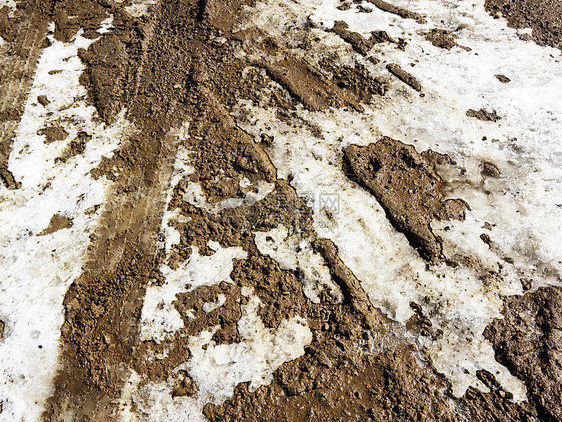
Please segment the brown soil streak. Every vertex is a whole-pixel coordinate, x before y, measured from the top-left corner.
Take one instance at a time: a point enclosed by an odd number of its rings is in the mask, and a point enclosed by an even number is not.
[[[83,268],[83,273],[71,286],[64,299],[66,311],[65,322],[61,330],[62,338],[61,368],[55,380],[55,391],[48,403],[44,417],[48,420],[60,420],[66,417],[75,420],[110,420],[114,415],[116,403],[129,370],[127,365],[138,342],[138,323],[147,281],[155,275],[158,259],[156,246],[165,202],[165,190],[171,171],[174,154],[174,139],[166,134],[167,113],[152,113],[143,120],[130,116],[141,128],[143,134],[136,137],[123,149],[134,148],[135,154],[109,196],[114,199],[107,203],[98,228],[89,247],[89,259]],[[143,101],[143,95],[133,98],[133,110],[136,103]],[[167,112],[176,111],[172,105]]]
[[[32,83],[37,61],[44,45],[48,21],[47,16],[40,10],[31,9],[31,13],[24,13],[17,11],[15,17],[9,18],[8,8],[3,8],[0,12],[0,36],[9,42],[9,52],[0,59],[0,90],[2,94],[0,98],[0,182],[4,183],[10,189],[19,188],[19,184],[8,169],[7,164],[12,146],[12,141],[21,116],[26,98]],[[45,9],[49,5],[44,5]]]

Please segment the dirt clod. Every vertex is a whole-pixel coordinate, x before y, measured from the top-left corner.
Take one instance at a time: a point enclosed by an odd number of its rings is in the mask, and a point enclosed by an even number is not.
[[[388,64],[386,67],[389,72],[391,73],[403,82],[408,85],[415,90],[419,92],[422,92],[422,87],[415,77],[410,74],[402,69],[398,64]]]
[[[511,79],[504,75],[500,74],[496,74],[495,77],[502,83],[508,83],[512,80]]]
[[[457,37],[453,32],[447,30],[434,28],[424,34],[425,38],[429,41],[435,46],[441,48],[449,50],[457,45],[456,41]]]
[[[45,143],[50,143],[63,140],[69,135],[61,126],[55,124],[41,129],[36,133],[45,137]]]
[[[492,122],[496,122],[500,120],[501,118],[496,112],[494,109],[492,112],[490,112],[483,109],[478,110],[470,109],[466,112],[466,116],[478,119],[482,121]]]
[[[484,161],[481,165],[481,174],[485,176],[496,178],[500,177],[501,176],[501,172],[497,165],[493,163],[488,161]]]
[[[68,229],[72,227],[72,220],[65,216],[59,214],[55,214],[51,219],[48,227],[42,231],[39,235],[42,236],[48,235],[56,232],[62,229]]]
[[[37,98],[38,103],[45,107],[49,104],[50,104],[50,102],[45,95],[39,95]]]
[[[441,239],[433,233],[430,224],[432,220],[463,219],[467,204],[459,199],[445,199],[444,186],[442,180],[431,163],[415,150],[413,146],[385,137],[375,143],[364,147],[352,145],[344,149],[344,169],[347,175],[374,195],[384,208],[391,222],[396,229],[405,234],[411,245],[417,249],[422,257],[431,261],[443,260]]]

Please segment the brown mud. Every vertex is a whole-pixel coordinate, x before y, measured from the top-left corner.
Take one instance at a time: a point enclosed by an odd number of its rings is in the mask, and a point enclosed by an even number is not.
[[[536,406],[541,420],[557,421],[562,419],[562,347],[562,290],[558,287],[542,287],[521,297],[517,296],[506,298],[503,311],[504,318],[496,320],[486,328],[485,335],[492,343],[496,352],[496,358],[518,377],[524,381],[528,389],[528,395],[530,399]]]
[[[392,63],[386,66],[387,70],[395,76],[400,80],[418,92],[422,92],[422,87],[418,80],[413,76],[404,70],[397,64]]]
[[[496,122],[500,120],[501,118],[495,111],[489,112],[483,109],[478,110],[470,109],[466,112],[467,117],[475,118],[482,121],[489,122]]]
[[[412,246],[417,249],[422,257],[430,261],[444,261],[442,240],[432,232],[431,225],[432,220],[447,220],[451,219],[464,220],[464,215],[468,205],[462,199],[445,199],[444,183],[431,162],[432,152],[418,153],[414,147],[389,138],[384,138],[373,144],[363,147],[352,145],[344,149],[344,169],[349,178],[355,181],[374,195],[384,208],[390,221],[397,230],[405,234]],[[447,161],[447,156],[440,159]]]
[[[508,83],[512,80],[511,79],[504,75],[498,74],[494,76],[502,83]]]
[[[507,21],[509,26],[520,29],[532,28],[532,32],[531,39],[540,45],[547,45],[562,49],[562,2],[555,0],[485,0],[485,9],[493,16],[498,17],[504,17]]]
[[[62,229],[67,229],[72,227],[72,220],[65,216],[59,214],[55,214],[51,219],[48,227],[39,234],[39,236],[42,236],[54,233]]]
[[[22,113],[27,94],[32,82],[38,58],[43,47],[45,47],[50,1],[22,1],[18,10],[12,14],[7,6],[0,9],[0,36],[7,42],[0,52],[0,91],[2,95],[0,99],[0,182],[12,190],[20,187],[20,183],[15,180],[7,165],[13,138]]]
[[[312,111],[344,106],[361,112],[361,103],[386,92],[386,85],[370,75],[363,66],[314,65],[293,52],[282,40],[271,40],[255,27],[238,32],[237,25],[246,21],[244,7],[253,1],[209,2],[201,19],[199,1],[167,0],[150,7],[148,15],[135,18],[124,11],[124,4],[102,0],[66,0],[54,2],[21,1],[14,18],[4,9],[0,14],[0,33],[17,53],[2,60],[0,85],[6,94],[1,101],[0,177],[9,187],[18,188],[6,167],[12,139],[49,21],[56,22],[56,39],[69,41],[81,27],[87,37],[94,38],[101,22],[112,14],[114,28],[79,54],[87,68],[81,79],[102,120],[110,124],[123,109],[138,130],[113,157],[104,159],[91,175],[110,179],[114,185],[88,249],[88,260],[64,297],[65,319],[61,332],[60,367],[43,418],[47,420],[115,420],[123,387],[132,370],[140,374],[143,383],[178,377],[173,397],[194,395],[197,387],[186,372],[173,375],[174,368],[190,359],[186,347],[187,337],[220,324],[212,340],[226,344],[240,342],[237,324],[247,298],[241,288],[251,288],[263,304],[258,313],[267,328],[276,328],[285,318],[304,317],[314,336],[304,356],[281,366],[274,374],[274,382],[249,393],[247,382],[237,386],[234,396],[221,405],[208,404],[203,412],[209,420],[536,420],[543,414],[559,415],[557,406],[540,401],[541,391],[557,394],[555,378],[545,375],[556,366],[542,356],[559,333],[550,327],[546,342],[537,342],[530,356],[519,356],[509,333],[511,319],[493,323],[488,333],[505,365],[542,361],[542,368],[512,368],[539,398],[517,405],[489,373],[478,374],[491,391],[487,394],[471,388],[460,400],[453,397],[447,382],[431,365],[431,358],[407,341],[402,327],[392,322],[374,307],[351,270],[341,261],[336,245],[317,236],[312,227],[312,211],[285,180],[279,179],[268,155],[266,139],[260,144],[238,127],[230,112],[241,98],[289,112],[300,104]],[[462,219],[467,205],[461,200],[446,200],[435,163],[449,163],[446,157],[433,152],[418,153],[413,147],[385,138],[366,147],[351,146],[345,150],[346,174],[379,199],[394,226],[404,233],[425,259],[436,262],[444,259],[440,239],[431,231],[431,220]],[[167,262],[173,267],[188,259],[194,246],[205,256],[213,253],[207,242],[216,241],[223,247],[241,246],[248,254],[247,260],[235,260],[230,282],[180,293],[174,305],[184,319],[184,327],[162,343],[139,340],[139,322],[146,286],[162,284],[161,226],[167,188],[174,188],[169,210],[178,210],[181,220],[170,222],[181,235]],[[256,231],[268,231],[281,225],[307,241],[321,254],[345,300],[339,304],[333,291],[323,290],[317,305],[303,294],[301,273],[281,269],[276,261],[258,251],[254,238]],[[266,198],[254,204],[213,213],[184,201],[187,182],[200,184],[209,204],[244,195],[240,180],[273,183],[275,188]],[[194,174],[169,187],[173,162],[179,145],[191,151]],[[362,55],[371,43],[388,41],[382,34],[360,39],[341,25],[333,30]],[[440,333],[428,328],[428,318],[419,309],[405,329],[432,337]],[[90,135],[80,133],[58,160],[62,162],[83,152]],[[420,15],[379,0],[370,0],[376,7],[405,18],[424,21]],[[422,84],[395,64],[388,70],[419,92]],[[63,216],[54,216],[46,232],[68,228],[72,223]],[[223,306],[206,313],[203,304],[215,301],[221,293],[227,298]],[[182,141],[170,133],[189,121],[189,138]],[[249,58],[256,52],[281,59],[271,62]],[[55,141],[64,135],[46,127],[45,139]],[[166,347],[167,357],[156,362],[149,357]],[[273,95],[264,89],[277,82],[280,92]],[[557,307],[549,305],[549,312],[557,319]],[[193,310],[197,319],[186,318],[186,310]],[[48,98],[37,98],[39,104],[48,105]]]
[[[458,37],[454,32],[447,30],[435,28],[425,33],[424,34],[426,40],[430,41],[434,46],[445,49],[449,50],[455,47],[459,47],[467,51],[470,51],[470,48],[457,44],[456,41]]]

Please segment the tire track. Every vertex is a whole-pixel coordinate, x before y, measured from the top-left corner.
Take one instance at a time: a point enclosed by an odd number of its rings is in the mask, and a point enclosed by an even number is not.
[[[2,95],[0,99],[0,182],[10,189],[18,188],[19,184],[8,169],[8,161],[12,146],[12,140],[15,135],[27,96],[32,83],[35,70],[41,51],[44,46],[48,23],[47,15],[40,12],[34,12],[29,14],[22,14],[21,18],[10,18],[6,15],[0,21],[0,25],[4,26],[0,32],[6,43],[0,47],[1,54],[0,67],[0,91]]]

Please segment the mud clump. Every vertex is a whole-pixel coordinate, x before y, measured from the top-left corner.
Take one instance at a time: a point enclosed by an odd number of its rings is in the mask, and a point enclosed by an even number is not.
[[[309,109],[313,111],[317,111],[333,107],[351,107],[352,109],[361,110],[358,99],[350,92],[340,89],[330,81],[316,68],[302,59],[288,58],[279,62],[273,63],[263,63],[270,77],[288,90],[291,95]]]
[[[16,181],[12,173],[5,167],[3,163],[0,163],[0,182],[2,182],[7,188],[12,189],[18,189],[21,187],[21,183]]]
[[[505,299],[504,306],[502,313],[505,318],[494,320],[486,329],[484,334],[491,342],[496,353],[496,359],[505,366],[515,375],[524,381],[528,390],[528,397],[536,405],[542,420],[562,420],[562,404],[560,400],[562,396],[562,290],[558,287],[542,287],[535,291],[528,293],[523,296],[515,296]]]
[[[425,23],[425,20],[423,16],[417,13],[395,5],[387,2],[383,0],[367,0],[381,10],[386,12],[391,13],[406,19],[412,19],[419,23]]]
[[[62,229],[68,229],[72,227],[72,220],[65,216],[59,214],[55,214],[51,219],[48,227],[39,234],[39,236],[43,236],[51,234],[56,232]]]
[[[502,83],[508,83],[512,80],[511,79],[504,75],[500,74],[496,74],[495,77]]]
[[[341,21],[335,21],[332,31],[345,41],[349,43],[355,51],[363,55],[367,55],[375,43],[379,42],[379,39],[373,35],[368,39],[356,32],[349,31],[348,26],[345,22]]]
[[[498,166],[493,163],[486,161],[485,161],[481,163],[481,174],[485,176],[496,178],[500,177],[502,173]]]
[[[389,72],[418,92],[422,92],[422,87],[416,78],[407,72],[402,69],[398,64],[388,64],[386,67]]]
[[[502,17],[506,18],[509,26],[522,29],[527,28],[532,28],[532,38],[538,45],[547,45],[562,49],[562,2],[555,0],[485,0],[485,9],[494,17]]]
[[[63,140],[69,135],[61,126],[57,125],[52,125],[37,131],[37,134],[45,137],[45,143],[50,143]]]
[[[37,98],[38,103],[45,107],[49,104],[51,103],[45,95],[39,95]]]
[[[434,29],[424,33],[424,37],[436,47],[449,50],[456,46],[462,48],[466,50],[471,50],[467,47],[461,46],[456,43],[457,35],[452,32],[448,30],[434,28]]]
[[[483,109],[478,110],[470,109],[465,113],[469,117],[478,119],[482,121],[489,122],[496,122],[500,120],[501,116],[497,115],[496,111],[489,112]]]
[[[364,65],[357,63],[353,66],[335,66],[333,61],[327,59],[320,62],[321,67],[332,74],[332,80],[339,88],[352,91],[355,96],[361,101],[369,102],[375,95],[382,96],[386,94],[387,90],[387,84],[379,79],[371,75]]]
[[[413,146],[386,137],[373,144],[366,146],[351,145],[344,149],[344,170],[346,175],[373,194],[381,204],[394,227],[406,235],[411,245],[416,248],[424,259],[437,262],[443,260],[441,239],[432,232],[431,225],[432,220],[463,219],[468,205],[462,199],[445,199],[444,184],[431,161],[431,153],[419,154]]]

